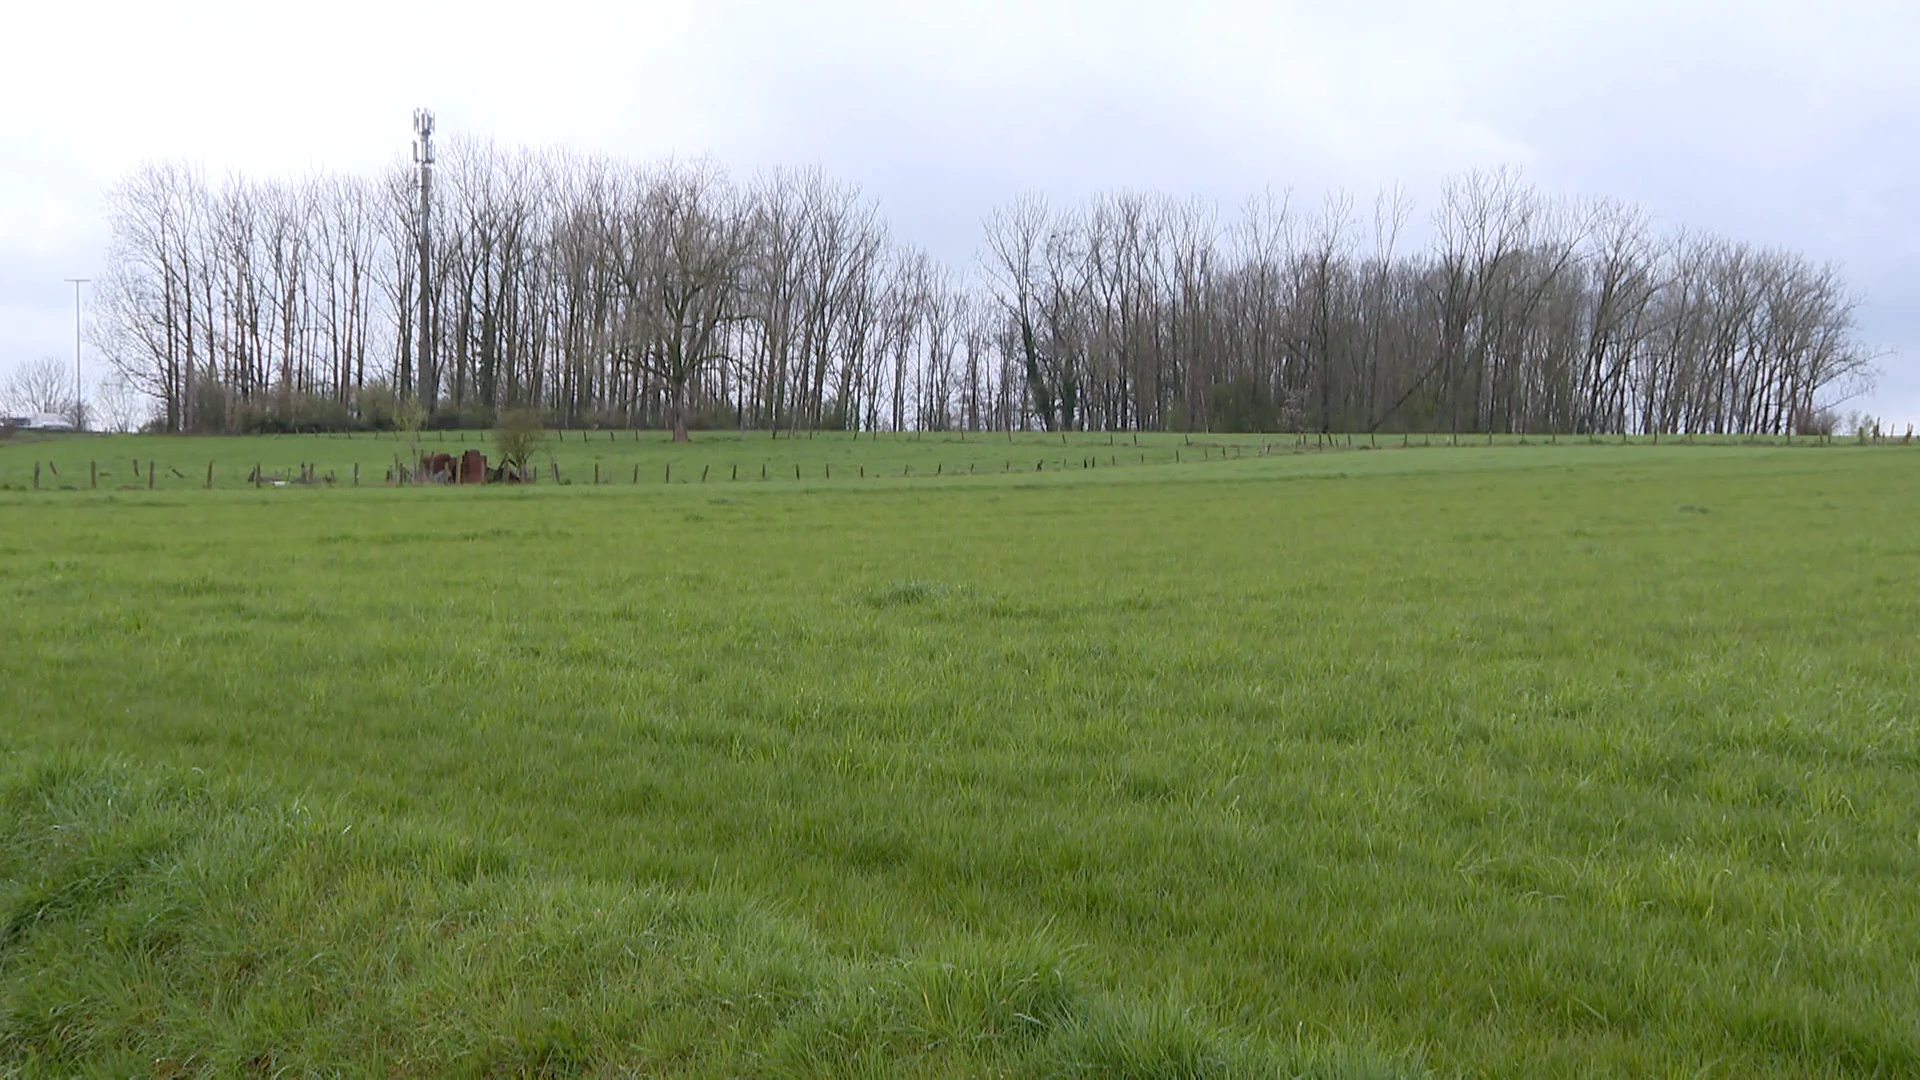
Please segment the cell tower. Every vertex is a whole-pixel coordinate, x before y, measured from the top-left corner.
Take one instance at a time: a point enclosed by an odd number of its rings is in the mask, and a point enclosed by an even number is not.
[[[418,245],[417,291],[419,307],[417,323],[418,392],[420,404],[430,409],[437,395],[437,368],[432,355],[433,350],[431,281],[432,223],[431,208],[434,155],[432,140],[435,124],[434,114],[430,109],[420,108],[414,111],[413,123],[416,137],[412,151],[418,172],[416,236]]]

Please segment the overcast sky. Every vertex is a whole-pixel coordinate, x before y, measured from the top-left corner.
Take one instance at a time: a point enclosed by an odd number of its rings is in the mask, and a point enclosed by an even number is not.
[[[1203,194],[1231,205],[1267,187],[1313,200],[1333,186],[1367,197],[1384,185],[1405,184],[1427,214],[1443,177],[1476,167],[1518,166],[1544,191],[1634,201],[1663,220],[1840,263],[1861,297],[1864,338],[1887,351],[1877,392],[1845,406],[1920,425],[1920,4],[1890,0],[1626,0],[1247,2],[1224,0],[992,0],[939,4],[845,0],[547,0],[546,4],[343,0],[301,4],[145,0],[137,3],[39,4],[11,12],[0,76],[0,374],[42,355],[73,356],[73,294],[62,278],[99,275],[107,241],[101,191],[142,161],[171,158],[257,175],[376,170],[406,153],[414,107],[435,108],[440,132],[638,157],[709,154],[743,174],[767,165],[818,165],[876,195],[896,232],[956,264],[971,259],[986,211],[1027,188],[1065,199],[1121,187]]]

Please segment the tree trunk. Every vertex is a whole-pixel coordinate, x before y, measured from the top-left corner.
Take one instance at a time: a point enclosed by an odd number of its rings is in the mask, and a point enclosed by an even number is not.
[[[669,404],[672,420],[672,443],[686,443],[690,441],[686,420],[686,384],[678,383],[671,387],[669,395]]]

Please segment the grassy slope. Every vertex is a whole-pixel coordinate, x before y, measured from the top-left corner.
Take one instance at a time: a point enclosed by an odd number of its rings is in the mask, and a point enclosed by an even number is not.
[[[1195,1006],[1196,1041],[1214,1024],[1284,1056],[1303,1040],[1415,1050],[1442,1073],[1900,1074],[1920,1067],[1917,733],[1914,456],[1898,450],[1574,447],[1303,456],[1023,477],[736,487],[0,496],[0,713],[16,763],[73,754],[134,759],[142,770],[197,768],[319,800],[335,823],[432,831],[496,856],[513,878],[490,903],[510,908],[541,887],[748,905],[837,965],[912,964],[929,943],[952,942],[1031,975],[1021,942],[1070,951],[1085,993],[1110,1015],[1153,1015],[1140,1001]],[[0,996],[32,989],[0,952]],[[1022,1049],[990,1058],[1018,1071],[1049,1069]],[[89,953],[103,981],[130,961]],[[766,1053],[772,1022],[739,1052]]]

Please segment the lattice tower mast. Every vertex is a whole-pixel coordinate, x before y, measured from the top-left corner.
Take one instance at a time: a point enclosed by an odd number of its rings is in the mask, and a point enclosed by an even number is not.
[[[432,222],[432,180],[434,157],[432,141],[435,125],[434,112],[425,108],[415,109],[413,121],[416,136],[412,153],[417,167],[417,197],[416,220],[418,305],[417,331],[418,393],[421,404],[430,411],[437,396],[437,365],[433,357],[434,339],[432,323],[433,304],[431,290]]]

